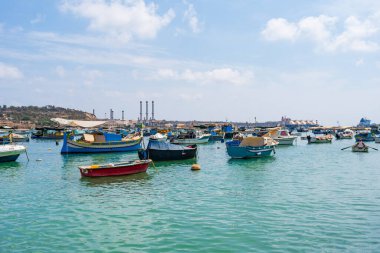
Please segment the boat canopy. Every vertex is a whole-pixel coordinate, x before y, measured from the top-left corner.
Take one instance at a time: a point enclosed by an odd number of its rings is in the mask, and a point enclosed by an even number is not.
[[[272,138],[268,137],[245,137],[241,142],[239,146],[244,147],[250,146],[253,147],[258,147],[268,145],[274,145],[277,143],[275,142],[274,142]]]
[[[149,141],[148,145],[148,149],[165,150],[184,150],[185,148],[180,145],[177,145],[166,142],[158,141]]]
[[[91,121],[75,120],[59,118],[53,118],[50,120],[58,123],[61,125],[66,126],[77,127],[90,128],[100,126],[107,122],[105,121]]]

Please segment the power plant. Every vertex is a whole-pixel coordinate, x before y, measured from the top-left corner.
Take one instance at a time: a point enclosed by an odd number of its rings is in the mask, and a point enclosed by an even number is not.
[[[145,118],[143,118],[143,110],[142,101],[140,101],[140,111],[138,121],[141,122],[148,123],[154,120],[155,120],[154,109],[154,101],[152,101],[151,113],[151,117],[149,119],[149,102],[147,101],[145,101]]]

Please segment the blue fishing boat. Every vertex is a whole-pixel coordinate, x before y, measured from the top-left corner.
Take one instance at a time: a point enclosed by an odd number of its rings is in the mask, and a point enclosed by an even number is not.
[[[71,134],[65,133],[64,138],[63,145],[61,151],[62,154],[73,153],[95,153],[114,152],[118,152],[135,151],[141,148],[142,137],[139,135],[128,137],[124,137],[119,134],[104,132],[96,132],[92,133],[88,133],[84,134],[79,138]]]
[[[370,141],[375,141],[375,136],[370,132],[361,132],[357,134],[356,133],[355,138],[356,142],[361,141],[369,142]]]
[[[275,153],[275,148],[278,144],[278,142],[269,137],[255,137],[251,136],[253,137],[249,137],[231,140],[226,142],[227,151],[228,155],[234,158],[254,158],[265,157],[269,156],[273,153]]]

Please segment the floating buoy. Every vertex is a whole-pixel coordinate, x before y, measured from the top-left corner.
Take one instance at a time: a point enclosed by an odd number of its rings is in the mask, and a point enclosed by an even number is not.
[[[191,170],[200,170],[201,168],[202,167],[198,164],[194,164],[191,166]]]

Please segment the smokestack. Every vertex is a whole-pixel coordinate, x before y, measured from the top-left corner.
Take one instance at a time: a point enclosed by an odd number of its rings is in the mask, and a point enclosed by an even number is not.
[[[142,115],[142,101],[140,101],[140,116],[139,120],[142,121],[143,120]]]
[[[95,109],[93,109],[93,113],[92,113],[95,117]]]
[[[146,101],[146,121],[148,121],[149,120],[148,115],[148,101]]]
[[[114,110],[110,109],[110,120],[113,120],[113,111]]]
[[[122,110],[122,121],[124,121],[124,110]]]
[[[154,120],[154,101],[152,101],[152,120]]]

